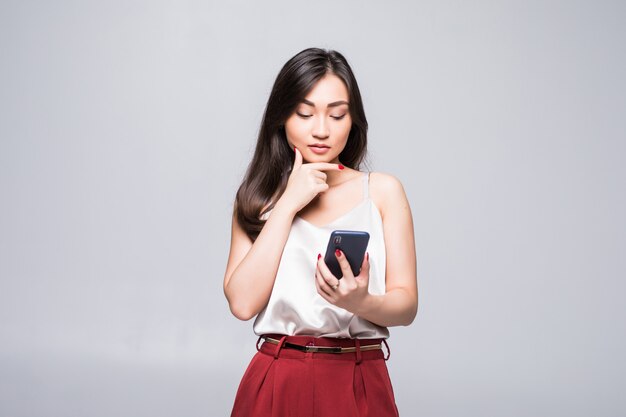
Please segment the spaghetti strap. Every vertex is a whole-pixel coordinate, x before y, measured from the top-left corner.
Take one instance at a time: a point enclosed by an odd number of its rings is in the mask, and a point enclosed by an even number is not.
[[[365,200],[370,197],[369,196],[369,172],[364,172],[363,179],[364,186],[363,189],[363,194],[364,198],[363,199]]]

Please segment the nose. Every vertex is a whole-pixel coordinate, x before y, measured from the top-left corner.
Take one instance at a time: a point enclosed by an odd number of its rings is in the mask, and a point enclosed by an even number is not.
[[[313,136],[317,138],[327,138],[329,135],[328,124],[325,117],[321,116],[323,117],[316,118],[316,120],[313,129]]]

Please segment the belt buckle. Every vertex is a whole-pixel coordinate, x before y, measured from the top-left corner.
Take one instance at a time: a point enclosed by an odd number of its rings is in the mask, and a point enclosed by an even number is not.
[[[334,347],[326,346],[311,346],[312,352],[329,353],[342,353],[342,348],[338,346],[332,346]]]
[[[342,353],[342,348],[338,346],[316,346],[315,344],[315,340],[310,340],[305,347],[306,351],[307,352],[318,353]]]

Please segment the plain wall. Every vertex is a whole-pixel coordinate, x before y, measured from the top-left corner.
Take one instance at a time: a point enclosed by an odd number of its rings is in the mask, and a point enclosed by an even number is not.
[[[410,327],[391,328],[389,368],[401,416],[625,416],[625,251],[626,3],[615,1],[489,1],[343,2],[57,1],[1,1],[0,18],[0,416],[98,417],[225,416],[229,413],[237,386],[255,349],[251,322],[240,322],[230,314],[222,289],[230,238],[230,220],[233,198],[253,151],[265,103],[278,70],[293,54],[312,46],[336,49],[346,56],[358,80],[369,121],[370,170],[390,173],[402,181],[414,215],[420,297],[419,314]]]

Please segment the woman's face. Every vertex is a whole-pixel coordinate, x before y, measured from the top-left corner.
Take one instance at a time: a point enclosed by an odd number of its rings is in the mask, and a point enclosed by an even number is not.
[[[312,89],[302,102],[298,104],[295,111],[285,122],[285,130],[288,141],[292,149],[295,145],[301,153],[305,162],[326,162],[339,163],[338,156],[346,145],[352,124],[349,108],[347,88],[341,79],[334,74],[328,73],[316,83]]]

